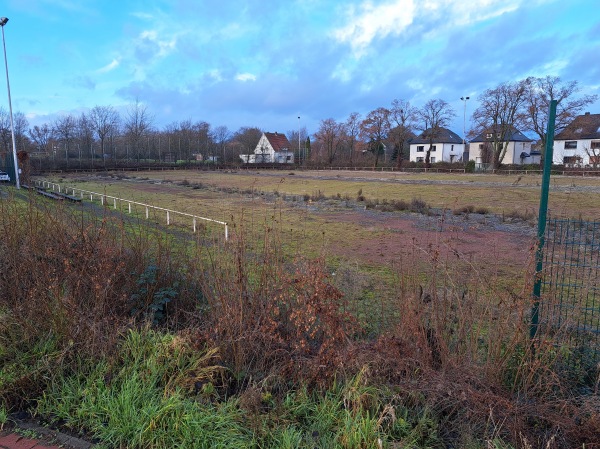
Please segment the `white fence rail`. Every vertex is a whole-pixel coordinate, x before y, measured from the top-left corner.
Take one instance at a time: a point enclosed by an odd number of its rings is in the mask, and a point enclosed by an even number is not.
[[[197,227],[198,221],[205,221],[215,223],[224,226],[225,240],[228,241],[228,224],[222,221],[173,210],[125,199],[104,194],[66,186],[62,186],[58,184],[47,181],[36,180],[35,184],[39,187],[52,189],[53,191],[75,197],[79,195],[82,200],[88,197],[93,202],[95,198],[99,198],[102,205],[108,205],[108,201],[112,201],[113,208],[116,209],[118,205],[126,204],[128,213],[132,214],[132,205],[139,206],[145,208],[145,218],[149,220],[149,211],[153,210],[165,212],[166,216],[166,224],[171,225],[171,215],[191,218],[193,233],[197,232]]]

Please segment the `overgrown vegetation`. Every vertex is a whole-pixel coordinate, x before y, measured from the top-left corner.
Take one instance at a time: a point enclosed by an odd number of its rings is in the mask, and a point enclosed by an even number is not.
[[[334,277],[323,259],[286,258],[275,226],[266,226],[261,242],[248,242],[243,228],[233,226],[231,243],[222,246],[200,240],[175,241],[173,236],[107,212],[100,218],[32,198],[24,202],[8,198],[0,201],[0,405],[7,420],[11,412],[26,410],[48,423],[93,439],[102,447],[378,448],[383,447],[592,447],[597,442],[600,419],[595,396],[580,395],[581,385],[572,365],[563,363],[569,351],[548,338],[533,350],[528,339],[529,283],[518,290],[498,287],[497,279],[481,277],[473,262],[460,255],[449,257],[439,248],[424,248],[430,269],[418,273],[409,257],[398,271],[395,294],[381,298],[371,294],[366,273],[340,268]],[[367,330],[377,315],[388,320],[375,333]]]

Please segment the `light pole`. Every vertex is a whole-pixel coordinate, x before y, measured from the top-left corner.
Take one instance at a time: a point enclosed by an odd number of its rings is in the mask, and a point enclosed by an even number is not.
[[[301,159],[301,154],[300,137],[300,116],[298,116],[298,153],[299,163],[302,158]]]
[[[4,27],[8,21],[8,18],[4,17],[0,17],[0,26],[2,29],[2,35],[4,55],[5,62],[6,76],[8,96],[9,110],[11,129],[12,140],[13,154],[13,158],[15,173],[16,188],[20,189],[19,175],[19,171],[17,157],[15,136],[14,131],[13,114],[12,109],[10,88],[9,79],[8,67],[5,42],[4,31]]]
[[[466,102],[471,98],[468,96],[465,96],[460,98],[460,100],[462,100],[464,104],[463,127],[463,146],[465,145],[466,125]]]

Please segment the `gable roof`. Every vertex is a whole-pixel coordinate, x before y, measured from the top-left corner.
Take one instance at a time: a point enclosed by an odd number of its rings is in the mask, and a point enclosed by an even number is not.
[[[274,133],[266,132],[264,134],[267,139],[275,151],[290,151],[291,147],[290,143],[286,136],[277,132]]]
[[[577,116],[565,129],[555,136],[555,140],[568,140],[591,139],[595,139],[600,138],[600,114],[590,114],[589,112],[582,115]]]
[[[463,139],[459,137],[456,133],[446,128],[439,128],[436,137],[433,138],[433,143],[442,143],[461,144],[463,143]],[[410,144],[422,144],[429,143],[428,136],[432,129],[426,129],[422,134],[415,138],[410,140]]]
[[[533,142],[533,139],[529,138],[513,126],[510,126],[506,134],[508,138],[507,137],[506,141],[511,142]],[[473,139],[472,138],[471,142],[486,142],[492,140],[486,135],[500,131],[495,131],[496,129],[500,129],[500,127],[490,127],[482,132]]]

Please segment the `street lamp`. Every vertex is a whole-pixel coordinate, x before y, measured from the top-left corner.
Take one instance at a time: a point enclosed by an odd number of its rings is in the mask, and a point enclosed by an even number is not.
[[[299,161],[300,163],[301,155],[300,136],[300,116],[298,116],[298,151],[298,155]]]
[[[468,96],[467,96],[459,98],[464,102],[464,107],[463,126],[463,151],[465,150],[464,146],[465,146],[466,124],[466,102],[471,98]]]
[[[8,18],[4,17],[0,17],[0,26],[2,29],[2,35],[4,55],[5,62],[6,76],[8,94],[8,98],[10,119],[12,140],[13,154],[13,158],[15,173],[16,188],[20,190],[19,173],[17,157],[15,136],[14,131],[13,114],[12,109],[10,89],[8,67],[6,51],[4,32],[4,27],[8,21]]]

